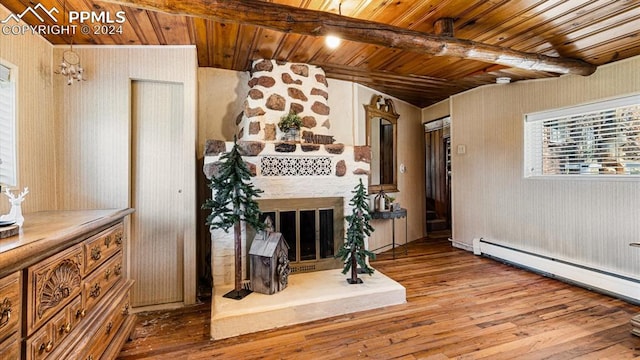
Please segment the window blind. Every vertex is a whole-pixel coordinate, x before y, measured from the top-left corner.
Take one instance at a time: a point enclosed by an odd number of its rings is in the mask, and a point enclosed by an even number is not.
[[[15,110],[16,97],[15,94],[15,83],[11,81],[11,69],[3,65],[0,65],[0,184],[4,185],[13,186],[17,185],[16,141]]]
[[[525,120],[525,176],[566,175],[631,175],[640,176],[640,94],[596,103],[526,115]]]

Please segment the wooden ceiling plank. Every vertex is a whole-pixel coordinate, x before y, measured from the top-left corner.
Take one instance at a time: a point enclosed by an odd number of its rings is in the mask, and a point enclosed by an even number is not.
[[[256,35],[259,29],[253,26],[242,25],[239,26],[235,41],[232,47],[234,50],[233,66],[229,69],[240,71],[246,71],[250,68],[252,49]]]
[[[157,12],[155,15],[159,26],[158,30],[162,33],[162,37],[164,40],[163,45],[171,44],[174,45],[190,45],[191,43],[187,25],[187,20],[186,16],[181,16]]]
[[[472,37],[478,41],[504,46],[509,41],[515,41],[517,44],[519,40],[531,38],[535,34],[539,33],[539,28],[552,23],[552,20],[569,12],[575,10],[575,5],[565,1],[541,1],[531,4],[526,1],[518,1],[521,5],[515,9],[522,8],[515,13],[510,3],[493,11],[496,12],[484,16],[490,16],[490,21],[488,22],[481,19],[474,19],[469,22],[473,25],[466,29],[472,29]]]
[[[557,2],[551,2],[547,0],[541,0],[533,3],[529,0],[517,0],[506,3],[503,1],[498,4],[486,4],[486,6],[479,7],[468,13],[460,17],[456,22],[456,32],[457,36],[495,44],[499,44],[501,40],[507,38],[507,35],[511,36],[515,36],[513,27],[531,19],[538,19],[546,11],[558,5]]]
[[[220,0],[165,1],[159,4],[151,0],[105,0],[115,3],[183,15],[200,16],[219,21],[247,23],[270,28],[280,31],[319,36],[329,33],[334,33],[345,39],[441,56],[455,56],[527,69],[584,75],[589,75],[595,71],[595,66],[576,59],[550,57],[538,54],[525,53],[470,41],[453,38],[439,37],[378,23],[345,17],[339,15],[280,5],[246,0],[236,0],[232,2]]]
[[[126,8],[126,14],[127,22],[129,22],[133,28],[141,44],[146,45],[160,45],[161,43],[154,25],[147,10],[132,8]]]
[[[158,44],[161,45],[166,45],[167,43],[162,30],[162,26],[158,18],[158,13],[156,12],[145,10],[145,11],[148,15],[150,22],[152,25],[154,34],[155,34],[158,40]]]
[[[548,55],[559,54],[566,56],[579,56],[582,51],[580,47],[570,46],[571,38],[575,39],[583,28],[591,28],[600,22],[605,22],[608,18],[624,14],[628,15],[638,13],[637,9],[631,9],[629,3],[617,1],[607,3],[599,2],[583,2],[580,8],[572,8],[557,16],[543,23],[534,24],[533,20],[518,25],[521,27],[520,36],[507,39],[499,39],[502,46],[511,46],[523,51],[544,53]],[[639,4],[631,4],[632,8],[640,7]],[[621,23],[625,21],[619,19],[613,23]],[[536,36],[531,36],[533,31]]]
[[[634,33],[628,34],[614,38],[609,39],[606,43],[602,43],[594,44],[582,49],[581,54],[586,57],[592,59],[599,58],[598,63],[604,64],[626,58],[631,54],[637,54],[640,50],[640,29]]]
[[[296,44],[298,44],[300,39],[303,35],[293,34],[285,34],[281,39],[280,43],[278,44],[274,53],[274,57],[277,59],[288,59],[292,52],[294,51]]]
[[[610,8],[608,4],[594,3],[585,3],[579,8],[564,8],[560,9],[556,8],[553,10],[564,10],[564,13],[554,14],[546,13],[533,16],[524,21],[520,22],[513,26],[508,30],[512,35],[508,37],[495,38],[501,46],[513,46],[521,49],[528,48],[527,44],[532,41],[545,42],[552,44],[562,44],[566,38],[570,37],[572,32],[576,31],[583,27],[585,22],[591,24],[599,22],[603,16],[611,12],[617,12],[616,9]],[[539,21],[540,16],[545,16],[545,21]]]
[[[624,38],[637,36],[638,27],[636,22],[640,21],[640,11],[628,11],[623,13],[619,13],[609,17],[602,16],[600,21],[593,23],[570,32],[558,33],[564,39],[563,43],[552,46],[548,42],[536,41],[523,42],[522,47],[528,51],[549,52],[556,49],[564,54],[582,54],[587,48],[614,41],[619,38]]]
[[[592,48],[584,53],[585,58],[590,59],[597,63],[607,64],[608,63],[635,56],[640,53],[640,37],[632,43],[630,43],[624,39],[624,41],[619,41],[618,46],[613,48],[610,46],[606,46],[606,48]]]
[[[284,34],[284,33],[272,30],[265,28],[263,28],[260,34],[260,38],[256,40],[258,40],[260,44],[260,47],[256,49],[252,57],[254,59],[270,59],[274,58],[275,51],[279,43],[280,39]]]
[[[210,60],[209,50],[213,46],[209,46],[208,39],[208,29],[207,29],[209,21],[201,18],[192,18],[195,34],[195,43],[197,52],[198,64],[201,67],[208,67],[212,66],[212,62]]]
[[[214,23],[212,35],[210,38],[215,44],[212,62],[214,67],[224,68],[228,69],[233,67],[235,53],[234,49],[236,48],[235,44],[239,29],[240,24],[224,23]]]
[[[134,44],[138,45],[143,44],[134,27],[132,21],[125,17],[126,20],[122,23],[110,24],[93,23],[90,28],[93,30],[98,30],[93,26],[99,26],[102,34],[98,35],[94,35],[94,38],[98,36],[102,38],[109,37],[110,39],[109,44]],[[107,11],[114,21],[116,12],[125,12],[125,16],[130,8],[106,3],[94,3],[85,0],[88,9],[92,9],[94,11]]]

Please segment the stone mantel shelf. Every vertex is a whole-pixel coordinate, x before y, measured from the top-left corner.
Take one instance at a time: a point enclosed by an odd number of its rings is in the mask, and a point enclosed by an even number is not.
[[[87,235],[113,223],[134,212],[130,207],[122,209],[81,210],[59,211],[47,211],[24,214],[25,222],[18,235],[0,239],[0,278],[42,260],[69,246],[82,241]]]

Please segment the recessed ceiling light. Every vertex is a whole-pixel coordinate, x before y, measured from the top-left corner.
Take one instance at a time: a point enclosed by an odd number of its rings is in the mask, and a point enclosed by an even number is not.
[[[507,84],[511,82],[511,78],[509,77],[500,77],[496,78],[496,83],[499,84]]]
[[[331,49],[335,49],[340,45],[341,41],[342,40],[338,37],[334,35],[328,35],[327,37],[326,35],[325,42],[326,46]]]

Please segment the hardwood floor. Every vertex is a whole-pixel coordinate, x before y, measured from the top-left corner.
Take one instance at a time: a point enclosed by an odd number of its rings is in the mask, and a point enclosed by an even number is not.
[[[630,318],[640,311],[640,307],[516,268],[451,247],[445,238],[420,240],[410,243],[408,256],[402,255],[393,261],[387,252],[373,263],[374,267],[402,284],[407,288],[407,304],[363,312],[217,341],[209,340],[210,306],[208,302],[178,310],[139,314],[139,319],[131,341],[125,344],[119,359],[339,359],[369,358],[384,359],[640,359],[640,338],[630,334]]]

